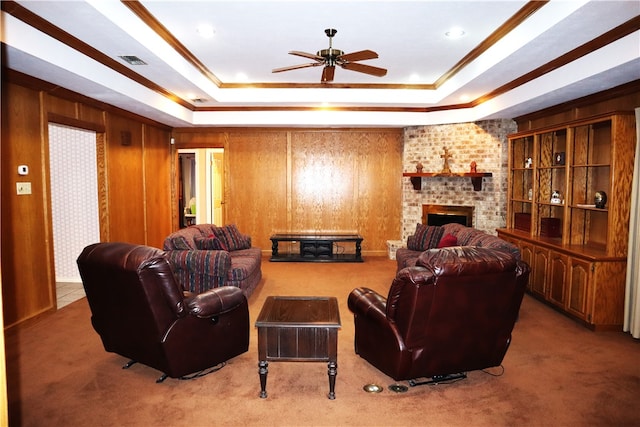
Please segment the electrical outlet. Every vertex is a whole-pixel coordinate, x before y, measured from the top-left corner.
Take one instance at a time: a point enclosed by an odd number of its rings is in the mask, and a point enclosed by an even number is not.
[[[17,189],[17,194],[20,195],[28,195],[32,193],[31,186],[31,182],[18,182],[16,183]]]

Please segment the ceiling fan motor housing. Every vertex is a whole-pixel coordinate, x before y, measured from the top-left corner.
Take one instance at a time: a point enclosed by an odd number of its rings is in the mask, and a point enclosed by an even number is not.
[[[329,66],[335,66],[336,61],[337,57],[343,55],[344,53],[342,50],[330,48],[328,49],[323,49],[317,52],[317,55],[322,57],[326,59]]]

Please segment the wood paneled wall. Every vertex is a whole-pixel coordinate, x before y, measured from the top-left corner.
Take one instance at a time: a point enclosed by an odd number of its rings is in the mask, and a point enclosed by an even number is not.
[[[56,308],[56,301],[48,150],[48,121],[96,131],[98,150],[98,171],[101,241],[124,241],[161,247],[164,237],[173,230],[174,224],[171,207],[171,165],[170,128],[126,113],[118,114],[113,107],[101,108],[98,102],[87,103],[80,100],[57,95],[61,90],[33,87],[33,80],[24,85],[3,79],[2,94],[1,201],[1,263],[5,326],[9,327]],[[31,181],[32,195],[16,195],[16,182]],[[28,164],[30,171],[29,176],[18,176],[17,165]],[[122,131],[130,135],[130,145],[122,145]],[[83,215],[80,207],[77,215]]]
[[[518,131],[535,130],[552,126],[561,125],[568,122],[587,119],[600,115],[621,111],[632,111],[640,105],[640,80],[636,80],[608,90],[548,108],[529,114],[514,118],[518,126]]]
[[[319,232],[326,231],[358,232],[364,236],[363,255],[386,255],[386,241],[400,236],[403,129],[213,129],[173,129],[177,148],[225,147],[225,222],[237,224],[240,230],[252,236],[253,244],[269,253],[271,245],[269,238],[274,232],[295,231]]]

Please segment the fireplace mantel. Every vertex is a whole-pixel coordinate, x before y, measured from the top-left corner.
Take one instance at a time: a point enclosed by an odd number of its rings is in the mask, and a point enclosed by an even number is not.
[[[422,178],[447,177],[470,177],[475,191],[482,191],[482,177],[492,177],[492,173],[488,172],[466,173],[431,173],[427,172],[415,173],[404,172],[402,177],[409,177],[415,190],[421,190],[422,186]]]

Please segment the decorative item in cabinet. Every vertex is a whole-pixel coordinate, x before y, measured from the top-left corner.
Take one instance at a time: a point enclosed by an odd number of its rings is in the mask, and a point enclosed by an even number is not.
[[[594,199],[595,203],[595,207],[599,209],[604,209],[607,201],[607,196],[605,192],[601,190],[597,191],[596,191]]]
[[[514,213],[514,228],[523,231],[530,232],[531,228],[531,213]]]
[[[547,237],[561,237],[562,233],[561,220],[558,218],[553,218],[547,217],[545,218],[540,218],[540,236]]]

